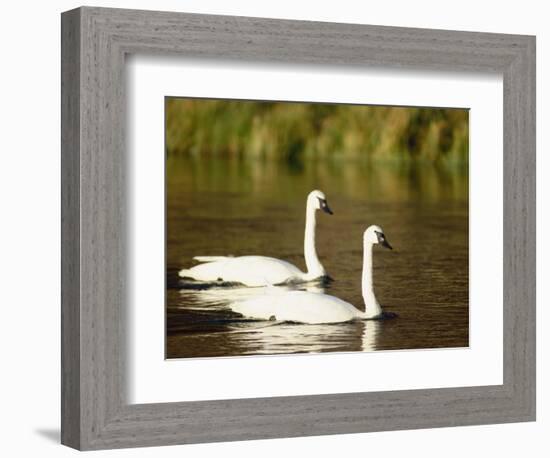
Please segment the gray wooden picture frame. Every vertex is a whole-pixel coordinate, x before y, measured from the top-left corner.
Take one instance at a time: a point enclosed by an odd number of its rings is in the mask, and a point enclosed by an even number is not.
[[[62,443],[81,450],[318,435],[494,423],[533,421],[535,416],[535,37],[527,36],[328,23],[85,7],[62,13]],[[453,71],[493,72],[504,75],[504,300],[503,385],[469,387],[151,404],[127,404],[125,363],[127,251],[126,236],[125,55],[138,53],[262,61],[278,63],[392,67]]]

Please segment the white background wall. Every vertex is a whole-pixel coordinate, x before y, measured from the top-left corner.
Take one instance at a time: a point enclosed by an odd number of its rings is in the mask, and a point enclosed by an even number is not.
[[[58,444],[59,407],[60,223],[59,99],[60,12],[80,5],[72,1],[59,0],[52,2],[4,2],[0,27],[2,67],[0,73],[0,200],[2,218],[0,226],[0,301],[4,317],[0,322],[0,338],[3,367],[0,377],[0,415],[1,429],[0,450],[3,456],[68,456],[77,453]],[[544,306],[550,299],[548,288],[543,282],[550,272],[543,256],[548,253],[549,216],[542,211],[550,190],[550,181],[541,178],[549,174],[548,137],[543,130],[549,124],[548,83],[550,76],[550,29],[544,2],[527,0],[510,2],[396,0],[371,2],[342,0],[332,2],[284,0],[261,2],[250,0],[199,0],[179,1],[159,0],[97,1],[93,4],[103,6],[298,19],[467,30],[537,35],[538,123],[538,324],[538,421],[533,423],[335,436],[100,452],[97,456],[238,456],[314,454],[320,456],[349,454],[418,457],[461,457],[486,453],[500,457],[547,456],[550,449],[548,438],[550,405],[547,393],[549,362],[548,314]]]

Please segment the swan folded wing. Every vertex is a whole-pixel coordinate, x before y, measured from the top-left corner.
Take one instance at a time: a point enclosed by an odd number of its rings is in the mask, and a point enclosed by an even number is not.
[[[230,262],[230,258],[219,257],[222,259],[216,260],[211,260],[187,269],[183,269],[179,271],[179,276],[182,277],[191,278],[198,281],[210,282],[225,281],[230,281],[232,279],[226,278],[231,271]]]
[[[233,311],[240,314],[244,317],[248,318],[264,320],[269,320],[274,317],[277,319],[273,312],[274,299],[269,297],[257,297],[250,300],[245,300],[232,303],[230,307]]]
[[[280,295],[264,295],[231,304],[231,309],[247,318],[266,320],[286,321],[310,324],[320,324],[339,323],[353,320],[358,317],[358,310],[353,306],[333,296],[303,291],[295,291]]]
[[[249,286],[260,286],[281,284],[291,280],[300,278],[304,274],[290,263],[274,258],[259,256],[245,256],[234,258],[229,265],[231,272],[227,274],[234,277],[235,281],[240,281]]]
[[[288,262],[269,257],[257,256],[225,257],[213,257],[199,256],[194,259],[205,262],[188,269],[184,269],[179,272],[180,277],[187,277],[202,281],[214,281],[237,282],[249,286],[258,286],[273,285],[283,283],[296,279],[301,279],[304,275],[300,270]]]

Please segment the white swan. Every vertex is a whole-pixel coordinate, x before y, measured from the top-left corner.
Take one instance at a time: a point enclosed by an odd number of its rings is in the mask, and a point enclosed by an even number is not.
[[[306,209],[306,220],[304,244],[304,252],[307,269],[305,273],[289,262],[270,257],[258,256],[242,256],[238,257],[222,256],[197,256],[193,259],[203,263],[188,269],[181,269],[178,276],[204,282],[220,282],[240,283],[249,286],[257,286],[274,285],[289,282],[307,282],[327,275],[325,270],[318,258],[315,245],[316,210],[321,210],[332,215],[324,193],[318,190],[314,190],[308,195]]]
[[[351,304],[333,296],[306,291],[285,291],[263,295],[231,304],[230,306],[232,310],[248,318],[283,321],[288,321],[311,324],[321,324],[345,322],[357,319],[371,319],[385,316],[374,294],[372,278],[372,252],[374,244],[379,244],[387,248],[392,249],[382,230],[379,226],[370,226],[364,233],[363,237],[364,251],[362,278],[362,293],[365,305],[365,312],[361,311]]]

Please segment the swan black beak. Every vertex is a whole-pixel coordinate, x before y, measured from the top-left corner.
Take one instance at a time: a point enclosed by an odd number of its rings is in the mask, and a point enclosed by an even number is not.
[[[333,215],[333,211],[329,208],[327,201],[324,199],[319,198],[320,206],[321,209],[326,213]]]
[[[380,244],[383,246],[391,250],[393,249],[391,245],[387,242],[388,241],[384,239],[384,241]]]
[[[382,233],[377,231],[375,231],[378,239],[378,243],[382,246],[391,250],[393,249],[385,237],[386,236]]]

